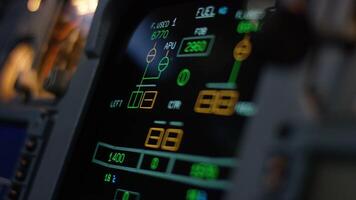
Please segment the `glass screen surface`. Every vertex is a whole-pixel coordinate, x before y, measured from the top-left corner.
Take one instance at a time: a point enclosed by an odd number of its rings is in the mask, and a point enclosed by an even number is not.
[[[258,63],[253,54],[253,33],[259,30],[258,11],[247,13],[242,10],[242,3],[230,1],[210,1],[205,3],[194,2],[158,8],[146,15],[136,28],[131,36],[123,56],[113,48],[110,56],[102,67],[103,68],[79,134],[80,138],[74,148],[61,188],[61,199],[76,197],[80,199],[181,199],[193,200],[221,199],[231,183],[231,171],[240,165],[238,158],[243,128],[248,118],[256,112],[256,107],[252,101],[258,73]]]
[[[26,127],[21,125],[20,127],[16,124],[1,122],[0,120],[0,173],[0,177],[4,178],[9,179],[14,175],[15,167],[19,158],[22,149],[27,135]]]
[[[13,177],[15,173],[17,164],[18,161],[27,136],[27,131],[26,126],[22,124],[5,122],[0,121],[0,199],[2,199],[5,194],[7,184],[8,184]]]

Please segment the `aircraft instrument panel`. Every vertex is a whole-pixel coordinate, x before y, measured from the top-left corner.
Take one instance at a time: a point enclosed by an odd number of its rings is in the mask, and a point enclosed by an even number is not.
[[[157,8],[146,15],[133,32],[123,54],[113,44],[109,53],[110,57],[101,63],[101,73],[95,87],[79,132],[79,136],[69,161],[60,191],[60,199],[76,198],[81,199],[184,199],[191,200],[222,199],[232,183],[233,169],[238,168],[242,131],[248,119],[259,110],[253,101],[254,90],[258,79],[258,61],[254,59],[253,46],[253,35],[260,30],[263,12],[257,10],[249,12],[242,11],[242,4],[237,1],[211,1],[203,3],[199,1]]]

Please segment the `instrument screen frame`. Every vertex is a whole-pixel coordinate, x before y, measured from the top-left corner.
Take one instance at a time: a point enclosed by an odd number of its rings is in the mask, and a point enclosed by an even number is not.
[[[78,141],[82,127],[82,123],[93,97],[93,91],[95,91],[100,76],[102,71],[101,67],[109,57],[108,53],[112,48],[112,44],[116,45],[117,51],[122,55],[125,51],[130,38],[140,22],[155,8],[164,7],[172,5],[192,2],[188,0],[174,0],[169,2],[161,0],[155,0],[148,2],[143,2],[136,0],[117,2],[119,1],[101,0],[96,11],[86,46],[86,51],[81,60],[76,75],[72,81],[71,87],[58,108],[61,112],[55,125],[45,153],[29,199],[48,198],[61,199],[63,177],[67,172],[70,161],[73,157],[72,153]],[[233,169],[231,179],[235,179],[235,169]],[[240,4],[245,5],[245,0]],[[134,10],[136,12],[129,12]]]

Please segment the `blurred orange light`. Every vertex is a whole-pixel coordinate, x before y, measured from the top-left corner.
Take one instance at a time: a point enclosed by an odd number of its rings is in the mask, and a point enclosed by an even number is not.
[[[28,0],[27,5],[27,7],[30,12],[34,12],[38,11],[39,7],[40,7],[41,3],[42,0]]]
[[[15,97],[16,97],[17,93],[15,88],[16,82],[22,73],[28,73],[31,69],[34,57],[34,51],[32,47],[28,44],[24,43],[20,43],[10,52],[8,56],[0,73],[0,101],[6,101],[10,100]]]

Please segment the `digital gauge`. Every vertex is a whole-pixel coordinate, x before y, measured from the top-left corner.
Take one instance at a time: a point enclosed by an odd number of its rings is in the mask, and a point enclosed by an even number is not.
[[[191,200],[222,199],[231,184],[231,174],[239,165],[239,154],[243,129],[247,119],[257,111],[253,101],[254,90],[258,77],[258,62],[253,55],[253,33],[260,29],[260,18],[252,18],[242,10],[242,3],[230,1],[210,1],[205,3],[193,2],[159,8],[147,14],[136,27],[131,36],[123,53],[113,46],[109,58],[101,64],[102,70],[94,90],[92,99],[89,103],[89,109],[84,117],[82,126],[79,131],[79,139],[75,146],[60,190],[61,199],[115,199],[119,200],[140,199],[182,199]]]

